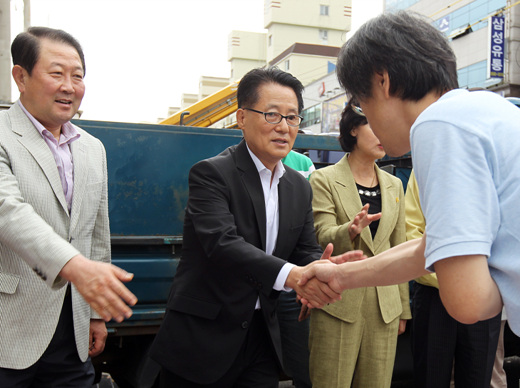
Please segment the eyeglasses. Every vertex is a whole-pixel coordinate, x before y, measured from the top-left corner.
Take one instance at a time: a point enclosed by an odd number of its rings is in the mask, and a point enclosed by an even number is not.
[[[266,122],[272,124],[276,124],[281,123],[282,119],[286,119],[287,124],[290,126],[295,127],[299,126],[303,119],[301,116],[293,114],[287,115],[283,115],[277,112],[264,112],[249,108],[243,108],[244,110],[248,110],[254,112],[264,115]]]
[[[363,111],[360,107],[355,105],[351,105],[353,111],[359,115],[365,117],[366,117],[366,116]]]

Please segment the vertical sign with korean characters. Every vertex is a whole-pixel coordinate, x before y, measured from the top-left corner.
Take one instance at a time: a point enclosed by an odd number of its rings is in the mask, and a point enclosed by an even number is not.
[[[489,37],[488,78],[497,78],[504,79],[504,69],[505,61],[504,57],[505,53],[504,47],[505,35],[505,20],[503,16],[492,16],[489,25]]]

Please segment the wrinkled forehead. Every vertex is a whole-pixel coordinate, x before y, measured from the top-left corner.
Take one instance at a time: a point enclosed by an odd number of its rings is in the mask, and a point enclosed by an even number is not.
[[[289,86],[284,85],[277,83],[270,82],[259,85],[257,92],[257,99],[256,104],[261,105],[265,108],[271,108],[290,107],[298,112],[298,101],[295,91]]]
[[[42,63],[58,65],[69,65],[84,72],[84,65],[81,56],[75,47],[67,42],[45,38],[39,38],[39,48],[36,63]]]

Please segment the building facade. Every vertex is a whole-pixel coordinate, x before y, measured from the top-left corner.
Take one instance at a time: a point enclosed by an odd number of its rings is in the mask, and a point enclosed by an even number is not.
[[[277,66],[283,70],[289,72],[294,75],[305,85],[310,83],[333,71],[334,71],[336,62],[340,47],[301,43],[295,43],[268,63],[269,66]]]
[[[350,30],[351,20],[351,0],[264,0],[264,26],[267,30],[267,62],[270,62],[294,43],[305,43],[329,46],[341,46],[344,42],[346,32]]]
[[[253,68],[268,66],[277,66],[281,69],[291,73],[305,85],[322,78],[334,70],[338,53],[346,38],[346,33],[350,31],[351,21],[351,0],[264,0],[264,25],[266,32],[231,31],[228,37],[228,60],[230,64],[230,77],[227,84],[232,84]],[[230,117],[213,125],[217,127],[234,125],[234,117]],[[179,108],[172,107],[169,112],[176,112]]]
[[[520,2],[509,0],[440,0],[436,1],[424,0],[386,0],[384,7],[385,11],[409,10],[427,16],[450,41],[457,58],[459,88],[474,89],[488,89],[506,97],[520,97]],[[346,102],[348,98],[339,96],[337,92],[340,87],[335,72],[315,81],[306,86],[304,98],[306,108],[303,113],[305,120],[301,126],[306,130],[315,133],[336,132],[339,121],[338,101]]]
[[[304,85],[322,77],[331,71],[330,62],[335,63],[339,49],[345,41],[345,37],[351,26],[351,0],[264,0],[264,27],[267,33],[256,33],[240,31],[232,31],[229,37],[229,52],[228,59],[231,65],[231,81],[237,81],[248,71],[253,68],[267,65],[277,66],[299,78]]]
[[[339,85],[335,71],[333,71],[306,86],[303,97],[305,109],[302,113],[304,119],[300,127],[304,132],[317,134],[322,133],[330,133],[339,132],[339,119],[344,106],[347,100],[345,93]]]
[[[514,96],[520,96],[520,4],[515,0],[464,0],[460,1],[446,0],[431,1],[427,0],[386,0],[385,10],[390,11],[404,9],[420,13],[430,18],[435,25],[449,38],[457,58],[458,76],[460,88],[485,88],[496,92],[505,97]]]
[[[267,33],[260,33],[234,30],[229,34],[228,41],[228,60],[231,65],[230,81],[234,82],[238,80],[251,69],[264,66],[267,62],[266,50],[267,48]]]

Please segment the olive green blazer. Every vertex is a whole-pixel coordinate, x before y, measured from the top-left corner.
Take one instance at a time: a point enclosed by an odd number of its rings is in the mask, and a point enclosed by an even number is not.
[[[313,211],[317,240],[324,249],[328,243],[332,242],[334,246],[334,255],[360,248],[369,258],[401,243],[406,241],[405,210],[404,194],[401,181],[397,178],[376,167],[377,176],[380,184],[382,201],[382,215],[374,241],[368,226],[351,242],[349,237],[348,226],[363,207],[346,155],[337,164],[316,170],[309,179],[313,190]],[[411,319],[408,283],[397,285],[376,287],[381,316],[386,324],[397,318],[404,319]],[[346,322],[353,322],[359,317],[365,295],[366,288],[345,290],[342,294],[342,300],[324,307],[324,311]]]

